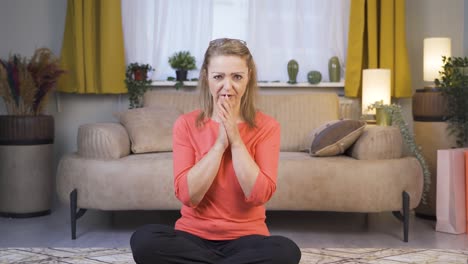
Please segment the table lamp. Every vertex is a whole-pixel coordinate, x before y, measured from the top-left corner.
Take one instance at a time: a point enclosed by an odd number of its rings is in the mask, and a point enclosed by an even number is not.
[[[362,113],[365,115],[375,115],[376,112],[375,109],[371,110],[368,110],[368,106],[371,105],[377,101],[383,101],[383,104],[390,104],[391,98],[391,91],[390,87],[391,81],[391,69],[363,69],[362,94]]]
[[[423,79],[427,82],[432,82],[428,88],[434,88],[434,80],[440,76],[439,72],[443,70],[443,65],[442,56],[451,57],[451,38],[425,38],[424,41],[424,51],[423,62],[424,60],[423,69]]]

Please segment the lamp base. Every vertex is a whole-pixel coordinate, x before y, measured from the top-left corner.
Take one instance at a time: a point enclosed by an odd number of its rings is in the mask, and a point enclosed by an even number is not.
[[[391,126],[392,124],[392,115],[383,108],[376,108],[376,124],[380,126]]]
[[[361,118],[362,120],[366,122],[366,124],[373,125],[377,124],[376,123],[376,115],[374,114],[363,114]]]

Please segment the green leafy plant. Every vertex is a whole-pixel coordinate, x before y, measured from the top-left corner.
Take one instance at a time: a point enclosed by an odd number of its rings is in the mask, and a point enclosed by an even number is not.
[[[403,138],[405,144],[410,152],[419,162],[422,168],[424,177],[424,189],[422,195],[422,200],[423,204],[427,204],[427,193],[429,192],[431,181],[431,173],[429,169],[426,161],[421,151],[421,147],[415,143],[414,134],[409,130],[408,123],[404,120],[401,106],[397,104],[383,104],[383,101],[376,101],[376,102],[368,106],[368,110],[378,109],[382,110],[390,116],[391,116],[392,124],[393,125],[398,127]]]
[[[130,101],[129,109],[138,108],[143,107],[143,96],[150,86],[152,81],[148,77],[148,73],[155,70],[148,64],[131,63],[127,66],[125,78],[125,83],[127,87],[129,96],[129,103]]]
[[[195,57],[191,55],[189,51],[181,51],[173,54],[173,55],[169,57],[168,61],[171,67],[176,70],[192,70],[196,69],[196,61]]]
[[[437,87],[441,87],[445,88],[454,87],[468,86],[468,57],[449,57],[443,56],[442,59],[443,65],[442,69],[439,73],[441,77],[434,80]]]
[[[5,103],[8,115],[32,115],[36,116],[43,113],[49,94],[55,89],[58,78],[66,72],[60,65],[59,58],[54,56],[51,50],[47,48],[40,48],[34,51],[33,56],[29,59],[17,54],[9,56],[9,60],[4,60],[0,59],[0,97],[2,97]]]
[[[447,100],[448,110],[448,115],[446,119],[448,126],[447,128],[450,135],[455,135],[457,147],[468,146],[468,57],[442,57],[443,65],[443,69],[440,73],[441,77],[440,79],[435,79],[435,83],[438,87],[442,87],[442,94]]]
[[[184,80],[186,80],[187,71],[196,69],[196,61],[195,57],[191,55],[189,51],[182,51],[174,53],[172,56],[169,57],[168,61],[171,67],[176,70],[176,81],[175,86],[176,90],[184,86]]]

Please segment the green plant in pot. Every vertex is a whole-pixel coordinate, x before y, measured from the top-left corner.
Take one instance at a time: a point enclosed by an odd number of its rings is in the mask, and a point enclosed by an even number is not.
[[[131,63],[127,66],[125,79],[125,83],[127,87],[129,96],[129,104],[130,102],[129,108],[131,109],[135,108],[139,108],[143,106],[143,95],[148,89],[152,82],[148,75],[151,72],[155,70],[148,64]]]
[[[17,217],[29,217],[50,214],[52,199],[53,152],[54,132],[54,119],[52,115],[45,114],[45,110],[49,96],[55,89],[58,79],[65,71],[60,64],[59,58],[55,57],[51,50],[47,48],[38,48],[30,59],[17,54],[10,55],[8,59],[0,59],[0,95],[6,106],[7,115],[0,115],[0,216]]]
[[[189,51],[180,51],[173,54],[173,55],[169,57],[168,61],[171,67],[175,70],[176,70],[176,88],[183,86],[183,82],[188,80],[187,79],[187,75],[189,70],[195,70],[196,68],[196,61],[195,57],[191,55]]]
[[[441,79],[435,79],[435,83],[437,86],[442,88],[442,94],[447,100],[447,105],[448,105],[446,122],[448,122],[448,132],[456,137],[456,141],[457,147],[461,147],[468,146],[468,57],[443,57],[443,69],[440,73]]]
[[[368,106],[368,111],[375,109],[376,111],[376,123],[383,125],[392,125],[398,127],[403,138],[404,143],[412,155],[417,158],[423,170],[424,180],[424,187],[422,196],[422,200],[423,204],[427,204],[427,193],[429,192],[431,181],[431,173],[428,166],[427,162],[422,154],[420,146],[417,145],[415,140],[414,135],[410,130],[408,124],[403,117],[401,106],[397,104],[384,104],[383,101],[378,101]]]

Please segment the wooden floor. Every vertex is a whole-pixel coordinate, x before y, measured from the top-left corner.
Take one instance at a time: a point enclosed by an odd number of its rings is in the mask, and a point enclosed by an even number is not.
[[[419,218],[412,215],[410,221],[409,243],[402,242],[403,235],[402,224],[390,213],[361,214],[355,213],[279,211],[267,212],[267,223],[272,234],[284,235],[292,239],[302,248],[364,247],[369,248],[392,248],[397,247],[455,249],[468,249],[468,238],[467,234],[457,235],[435,232],[435,222]],[[178,211],[142,211],[108,212],[89,210],[82,218],[78,220],[76,241],[70,239],[70,220],[68,207],[63,205],[56,205],[50,215],[41,217],[22,219],[0,218],[0,247],[129,247],[129,239],[132,233],[137,227],[145,224],[156,223],[172,225],[179,216]]]

